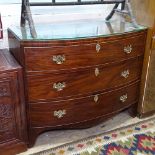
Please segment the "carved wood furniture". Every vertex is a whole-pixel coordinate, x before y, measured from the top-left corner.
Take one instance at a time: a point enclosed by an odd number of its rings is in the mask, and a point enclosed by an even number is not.
[[[139,86],[143,61],[143,57],[145,49],[146,32],[146,28],[140,27],[135,29],[131,24],[118,21],[106,24],[102,21],[96,22],[92,23],[88,22],[87,24],[82,22],[67,25],[63,24],[53,25],[44,25],[44,28],[36,25],[39,34],[37,39],[33,39],[27,29],[27,36],[23,36],[21,28],[12,28],[8,30],[10,51],[24,68],[25,88],[28,124],[29,145],[32,146],[38,134],[51,129],[80,128],[89,127],[112,116],[117,113],[127,108],[132,107],[136,108],[139,97]]]
[[[15,154],[26,150],[26,143],[27,137],[26,126],[24,101],[23,92],[23,83],[22,70],[21,68],[10,53],[6,50],[0,50],[0,155],[15,155]]]
[[[138,111],[140,117],[144,117],[149,116],[155,114],[155,71],[155,1],[153,0],[146,0],[148,1],[142,0],[133,0],[132,2],[133,4],[132,5],[134,9],[134,13],[138,22],[139,23],[148,27],[147,44],[145,55],[144,63],[141,86],[141,93],[140,98]],[[142,9],[137,9],[137,7],[139,7]]]

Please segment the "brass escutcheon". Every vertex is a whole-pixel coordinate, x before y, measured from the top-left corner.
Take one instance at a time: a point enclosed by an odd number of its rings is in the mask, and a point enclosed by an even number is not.
[[[94,97],[94,102],[97,103],[99,98],[98,94],[97,96],[96,94]]]
[[[99,68],[95,68],[95,76],[97,77],[100,73]]]
[[[100,44],[97,43],[96,46],[96,52],[98,53],[99,52],[101,48]]]

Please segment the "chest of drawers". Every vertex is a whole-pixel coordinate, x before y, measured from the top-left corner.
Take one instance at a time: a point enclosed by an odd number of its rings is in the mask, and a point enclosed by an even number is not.
[[[5,50],[0,50],[0,155],[15,155],[15,154],[26,150],[27,146],[26,144],[27,138],[26,123],[25,112],[25,108],[23,92],[23,83],[22,70],[18,63],[15,60],[8,51],[4,49]]]
[[[145,49],[146,29],[141,29],[134,31],[133,29],[126,33],[114,33],[107,36],[97,36],[81,38],[60,39],[47,39],[43,40],[41,39],[25,38],[25,39],[18,37],[16,32],[10,29],[8,30],[9,38],[9,42],[10,50],[15,57],[24,68],[25,92],[27,107],[28,129],[30,147],[32,146],[38,134],[51,129],[78,128],[88,127],[108,118],[121,111],[132,106],[136,107],[139,97],[139,86],[143,61],[143,57]]]

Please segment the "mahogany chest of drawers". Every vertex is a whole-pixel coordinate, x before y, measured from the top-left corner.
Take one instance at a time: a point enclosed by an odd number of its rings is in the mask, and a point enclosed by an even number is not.
[[[21,68],[10,53],[7,50],[3,49],[5,50],[0,50],[0,155],[15,155],[15,154],[26,150],[27,146],[26,147],[27,135],[26,125],[25,112],[25,108],[23,92],[23,81],[22,70]]]
[[[51,129],[78,128],[88,127],[106,119],[123,110],[130,107],[136,107],[139,97],[139,88],[145,47],[146,33],[146,29],[141,29],[137,31],[132,30],[127,33],[116,33],[106,36],[99,36],[80,38],[60,39],[38,39],[18,37],[15,31],[8,29],[10,50],[18,61],[24,68],[25,90],[27,109],[29,144],[32,146],[38,134]]]

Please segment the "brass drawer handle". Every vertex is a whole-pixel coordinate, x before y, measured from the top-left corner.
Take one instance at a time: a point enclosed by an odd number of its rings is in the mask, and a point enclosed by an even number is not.
[[[128,97],[127,98],[127,94],[120,96],[120,101],[123,103],[126,101]]]
[[[98,53],[99,52],[101,48],[100,44],[97,43],[96,46],[96,52]]]
[[[53,84],[53,88],[57,90],[57,91],[61,91],[66,87],[66,83],[64,82],[60,83],[62,82],[57,82],[59,83],[55,83]]]
[[[100,73],[99,68],[95,68],[95,76],[97,77]]]
[[[53,113],[54,117],[57,117],[59,119],[63,117],[64,117],[65,113],[66,115],[66,110],[57,110],[59,111],[54,111],[54,115]]]
[[[65,59],[65,55],[54,55],[53,58],[53,62],[55,62],[57,64],[63,64],[64,61],[65,63],[66,57]]]
[[[130,73],[129,74],[129,70],[126,70],[122,72],[121,75],[122,77],[127,78],[128,78]]]
[[[129,45],[124,47],[124,51],[125,53],[130,54],[132,51],[132,45]]]
[[[99,99],[99,97],[100,96],[96,95],[94,97],[94,102],[97,103]]]

